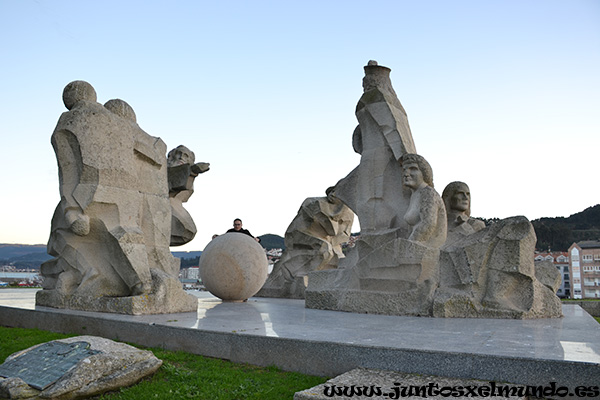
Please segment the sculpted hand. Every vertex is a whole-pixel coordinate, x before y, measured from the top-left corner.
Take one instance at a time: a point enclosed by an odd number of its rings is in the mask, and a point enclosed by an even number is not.
[[[71,209],[66,212],[65,217],[71,231],[77,235],[82,236],[89,234],[90,226],[89,217],[78,210]]]
[[[203,173],[209,170],[210,168],[210,163],[200,162],[202,163],[197,163],[193,165],[192,165],[191,169],[193,173],[198,174]]]

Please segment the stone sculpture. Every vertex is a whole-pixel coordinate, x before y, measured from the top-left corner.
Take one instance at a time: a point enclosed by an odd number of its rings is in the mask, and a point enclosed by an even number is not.
[[[555,294],[557,289],[556,284],[560,285],[560,277],[556,268],[542,266],[534,267],[533,255],[536,239],[533,227],[525,217],[515,217],[499,221],[486,229],[484,222],[470,217],[471,195],[467,184],[457,181],[447,185],[442,195],[448,215],[448,238],[442,249],[440,259],[440,283],[435,296],[433,316],[450,317],[519,318],[556,317],[562,315],[560,301]]]
[[[413,192],[404,219],[409,229],[398,228],[362,233],[342,269],[309,273],[308,278],[309,285],[305,293],[307,307],[314,308],[359,312],[426,316],[430,315],[435,291],[438,285],[438,270],[439,248],[446,238],[446,215],[443,203],[439,195],[432,187],[433,179],[431,168],[424,158],[415,154],[406,154],[400,160],[403,171],[403,184]]]
[[[446,217],[442,200],[432,187],[432,173],[428,163],[416,153],[406,114],[393,90],[389,76],[391,70],[372,61],[365,67],[364,92],[358,103],[356,114],[359,124],[353,135],[353,148],[362,155],[359,166],[335,186],[336,195],[357,214],[361,227],[361,235],[354,248],[335,270],[310,272],[308,276],[308,286],[305,293],[307,307],[358,312],[416,315],[429,315],[435,290],[437,286],[439,249],[446,236]],[[430,183],[425,182],[424,175]]]
[[[195,178],[200,174],[209,170],[210,164],[205,162],[195,163],[195,154],[185,146],[181,145],[168,152],[167,161],[169,189],[169,197],[172,210],[171,232],[170,245],[177,246],[185,244],[191,241],[194,237],[197,231],[196,227],[192,218],[188,211],[183,207],[183,203],[187,202],[194,192],[193,185]]]
[[[410,226],[410,232],[408,240],[420,243],[432,247],[438,248],[443,245],[446,239],[447,229],[446,212],[445,207],[439,195],[433,187],[433,172],[428,162],[422,157],[416,154],[406,154],[400,159],[403,171],[403,185],[409,188],[412,192],[408,209],[404,217],[405,222]]]
[[[448,218],[448,233],[446,241],[447,245],[465,236],[467,236],[485,228],[485,222],[471,217],[471,195],[470,190],[467,184],[463,182],[455,181],[447,185],[442,194],[442,198],[444,202]]]
[[[360,165],[335,186],[336,195],[357,214],[361,227],[361,235],[355,246],[339,264],[338,269],[309,272],[305,296],[307,308],[383,314],[447,317],[520,318],[557,317],[561,315],[560,301],[553,291],[555,281],[550,270],[534,271],[533,254],[536,240],[533,228],[525,217],[512,217],[484,229],[484,223],[470,217],[470,194],[467,184],[455,181],[446,188],[443,201],[433,188],[431,168],[424,158],[416,154],[406,115],[391,86],[388,69],[371,62],[365,68],[364,93],[357,106],[359,125],[353,136],[354,149],[361,154]]]
[[[363,82],[364,93],[357,104],[356,114],[359,124],[353,134],[353,146],[355,151],[361,155],[360,164],[336,185],[336,196],[356,213],[363,233],[394,228],[408,228],[404,219],[409,204],[410,192],[398,184],[403,181],[401,166],[398,161],[404,154],[416,152],[406,113],[398,99],[391,83],[389,68],[378,65],[376,61],[369,61],[368,65],[364,67],[365,75]]]
[[[486,228],[457,240],[442,250],[440,258],[440,285],[436,293],[432,315],[437,317],[520,318],[542,318],[562,316],[561,302],[552,286],[552,278],[545,279],[543,283],[537,278],[533,255],[535,250],[536,236],[532,225],[524,216],[516,216],[499,221]]]
[[[335,196],[334,187],[329,187],[326,192],[326,197],[317,197],[307,198],[302,204],[296,216],[287,229],[285,235],[285,249],[279,261],[275,263],[273,270],[257,296],[270,297],[304,298],[305,278],[309,272],[313,271],[337,268],[339,260],[345,257],[342,250],[342,244],[349,241],[354,217],[354,213]]]
[[[226,301],[243,301],[256,294],[267,280],[268,262],[263,247],[252,237],[242,233],[228,233],[214,238],[204,249],[200,258],[200,277],[207,290],[214,295]]]
[[[69,111],[62,113],[52,137],[52,144],[57,157],[61,200],[53,216],[48,251],[54,258],[41,265],[41,272],[44,277],[44,290],[37,292],[36,304],[51,307],[136,314],[196,311],[197,299],[185,293],[178,280],[179,260],[172,256],[169,248],[171,232],[171,209],[167,176],[166,146],[161,139],[150,136],[137,125],[134,111],[126,102],[117,99],[108,101],[104,106],[97,102],[95,89],[88,82],[76,81],[65,86],[63,101]]]

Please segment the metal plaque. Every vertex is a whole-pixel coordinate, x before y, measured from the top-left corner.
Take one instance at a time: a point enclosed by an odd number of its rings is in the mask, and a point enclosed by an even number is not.
[[[13,359],[6,362],[0,366],[0,376],[7,378],[12,377],[19,377],[29,385],[39,390],[43,390],[60,379],[62,377],[80,361],[94,354],[100,353],[100,351],[90,350],[90,343],[82,341],[70,343],[65,343],[53,341],[43,344],[24,353]]]

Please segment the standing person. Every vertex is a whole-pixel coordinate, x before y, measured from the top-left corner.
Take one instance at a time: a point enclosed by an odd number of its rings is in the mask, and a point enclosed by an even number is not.
[[[260,239],[253,236],[248,230],[243,228],[242,220],[238,218],[235,218],[233,222],[233,228],[229,229],[226,233],[240,233],[245,234],[253,238],[258,242],[260,242]]]

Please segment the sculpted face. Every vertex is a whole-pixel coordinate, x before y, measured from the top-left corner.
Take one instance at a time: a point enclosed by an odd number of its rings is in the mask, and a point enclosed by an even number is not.
[[[461,186],[455,191],[451,198],[450,205],[451,209],[459,211],[464,212],[468,210],[470,205],[470,193],[467,187]]]
[[[418,188],[424,184],[424,180],[423,175],[417,163],[411,162],[403,164],[403,185],[404,185],[414,190]]]
[[[184,146],[180,146],[169,152],[168,156],[167,165],[170,167],[186,164],[194,164],[194,156],[192,152]]]

